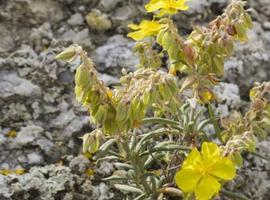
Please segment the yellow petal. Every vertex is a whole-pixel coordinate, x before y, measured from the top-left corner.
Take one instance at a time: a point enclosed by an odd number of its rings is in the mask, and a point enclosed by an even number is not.
[[[183,164],[183,167],[190,166],[188,167],[193,166],[195,169],[198,166],[202,165],[202,158],[200,152],[196,149],[198,148],[194,148],[190,153],[185,160]]]
[[[160,30],[161,26],[158,21],[151,21],[143,20],[145,21],[141,21],[143,22],[139,25],[141,29],[143,29],[148,32],[150,33],[157,32]]]
[[[130,37],[137,41],[140,40],[144,39],[144,38],[149,36],[156,35],[158,33],[162,26],[161,25],[158,21],[152,21],[144,20],[138,25],[133,24],[129,25],[129,27],[135,30],[137,29],[137,31],[133,32],[128,34],[128,37]]]
[[[219,182],[214,178],[210,176],[204,176],[200,182],[199,183],[195,190],[195,195],[197,200],[208,200],[210,199],[220,190],[221,186]]]
[[[128,27],[134,30],[138,30],[140,27],[138,25],[134,24],[129,24]]]
[[[221,158],[220,154],[220,150],[217,144],[210,142],[204,142],[202,146],[202,158],[207,162],[211,160],[212,162],[212,163],[217,160]]]
[[[133,39],[137,41],[140,40],[144,39],[147,35],[147,33],[143,30],[138,30],[140,31],[136,31],[128,34],[127,36],[132,38]]]
[[[175,176],[175,181],[177,185],[183,192],[188,193],[193,192],[195,189],[199,181],[202,176],[202,175],[199,170],[193,169],[186,169],[184,168],[177,172]]]
[[[156,11],[160,9],[164,6],[164,4],[163,0],[151,0],[150,3],[149,3],[145,5],[145,10],[146,8],[147,12],[152,12]]]
[[[161,9],[157,16],[157,17],[161,17],[166,14],[173,15],[171,14],[176,14],[177,13],[177,9],[171,8],[167,9],[163,8],[165,9]]]
[[[234,164],[230,158],[224,157],[224,158],[214,164],[210,172],[211,175],[216,176],[222,179],[226,180],[230,180],[234,178],[236,174],[236,169],[234,165]]]
[[[187,10],[189,8],[186,4],[186,0],[178,0],[176,3],[176,8],[179,10]]]

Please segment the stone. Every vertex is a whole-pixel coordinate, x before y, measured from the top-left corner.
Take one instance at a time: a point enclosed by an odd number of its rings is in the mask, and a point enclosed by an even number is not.
[[[54,119],[51,122],[51,126],[54,127],[59,128],[63,128],[68,125],[68,123],[72,121],[76,116],[77,115],[75,115],[73,110],[69,110],[68,112],[63,112]]]
[[[0,194],[0,199],[4,199],[2,200],[9,199],[11,197],[12,193],[10,188],[8,184],[8,179],[7,177],[0,174],[0,189],[1,187]]]
[[[31,41],[31,42],[37,51],[41,51],[45,48],[50,45],[51,41],[54,40],[54,39],[50,23],[45,23],[40,26],[41,27],[35,28],[34,27],[29,37]]]
[[[77,13],[76,13],[69,18],[71,19],[68,19],[67,23],[68,21],[68,25],[69,24],[72,26],[79,26],[84,24],[84,19],[82,15],[83,14]]]
[[[73,43],[75,43],[81,45],[85,48],[92,48],[92,44],[89,34],[89,30],[86,28],[80,31],[81,32],[76,33],[72,39]]]
[[[16,95],[27,97],[40,95],[41,93],[41,91],[39,87],[31,82],[31,81],[24,79],[20,77],[14,72],[6,71],[2,70],[1,72],[0,70],[0,92],[2,97],[6,98],[11,96]]]
[[[30,126],[22,127],[21,130],[17,133],[17,137],[13,140],[13,143],[14,147],[18,147],[27,145],[28,144],[33,143],[33,141],[42,136],[41,133],[45,130],[42,127],[34,125],[28,125]]]
[[[67,199],[73,198],[78,199],[105,200],[113,199],[113,194],[109,191],[109,187],[104,183],[100,183],[94,186],[92,184],[90,180],[85,180],[81,177],[77,175],[72,173],[71,169],[65,166],[57,165],[48,165],[44,167],[34,167],[30,169],[29,173],[24,174],[19,176],[15,175],[6,176],[0,175],[0,198],[4,200],[23,199],[37,199],[44,200]],[[80,191],[79,193],[76,191]]]
[[[69,84],[73,83],[74,79],[74,75],[71,71],[67,70],[65,70],[61,72],[58,74],[58,77],[59,81],[63,83],[64,84]]]
[[[121,21],[125,21],[131,18],[132,14],[132,10],[131,10],[130,6],[122,6],[124,7],[120,7],[116,9],[113,15],[113,18],[116,20]]]
[[[81,174],[85,174],[87,170],[90,166],[90,162],[89,159],[82,155],[80,155],[72,159],[69,165],[70,169],[76,173]]]
[[[92,57],[94,61],[97,65],[97,67],[100,67],[102,71],[103,70],[109,69],[110,74],[118,75],[122,74],[120,73],[122,69],[122,68],[126,68],[130,71],[134,70],[139,61],[137,57],[133,54],[132,49],[134,43],[129,41],[121,35],[116,35],[112,37],[102,46],[98,47]]]
[[[67,137],[71,137],[74,133],[78,133],[82,128],[88,125],[89,125],[90,121],[90,119],[89,115],[85,116],[80,116],[73,119],[69,124],[65,126],[63,132],[63,136]]]
[[[218,100],[218,103],[215,109],[216,114],[221,117],[226,117],[230,114],[229,113],[230,110],[240,108],[241,104],[240,94],[239,93],[239,89],[237,85],[228,83],[221,82],[220,84],[214,87],[214,92],[217,96]]]
[[[5,144],[6,140],[7,140],[5,136],[0,132],[0,146],[4,144]]]
[[[240,92],[241,97],[245,100],[249,100],[249,90],[253,87],[255,82],[261,82],[266,81],[270,79],[270,53],[269,55],[270,49],[266,46],[270,44],[267,38],[264,38],[267,36],[264,32],[260,23],[254,22],[254,26],[252,30],[248,32],[249,40],[247,43],[235,46],[235,51],[234,56],[229,59],[225,64],[224,72],[225,70],[224,81],[236,84],[239,86]]]
[[[115,85],[119,83],[119,79],[118,79],[113,76],[103,73],[104,74],[99,74],[99,79],[103,81],[107,86]]]
[[[43,162],[43,158],[40,154],[33,152],[31,154],[30,152],[27,156],[28,162],[28,164],[32,165],[35,164],[41,164]]]
[[[122,2],[122,0],[101,0],[99,4],[99,8],[100,7],[102,11],[108,12],[111,11],[116,8],[117,4],[120,4],[118,3]]]

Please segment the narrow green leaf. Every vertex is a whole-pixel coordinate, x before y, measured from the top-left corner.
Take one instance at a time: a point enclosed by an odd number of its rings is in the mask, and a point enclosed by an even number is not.
[[[142,194],[143,192],[142,190],[132,186],[125,185],[119,184],[115,184],[114,187],[124,193],[137,193]]]

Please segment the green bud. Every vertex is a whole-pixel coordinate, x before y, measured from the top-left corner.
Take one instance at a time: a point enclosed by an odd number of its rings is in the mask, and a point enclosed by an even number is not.
[[[55,59],[65,61],[70,61],[75,60],[73,59],[77,56],[75,47],[69,47],[67,48],[62,52],[55,57]]]

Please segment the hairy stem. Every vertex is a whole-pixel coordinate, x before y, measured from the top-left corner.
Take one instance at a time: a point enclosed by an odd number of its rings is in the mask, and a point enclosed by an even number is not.
[[[212,120],[213,125],[215,130],[215,133],[218,139],[222,144],[224,143],[222,139],[221,132],[221,130],[217,121],[214,113],[213,110],[211,103],[208,104],[208,109],[209,115]]]

